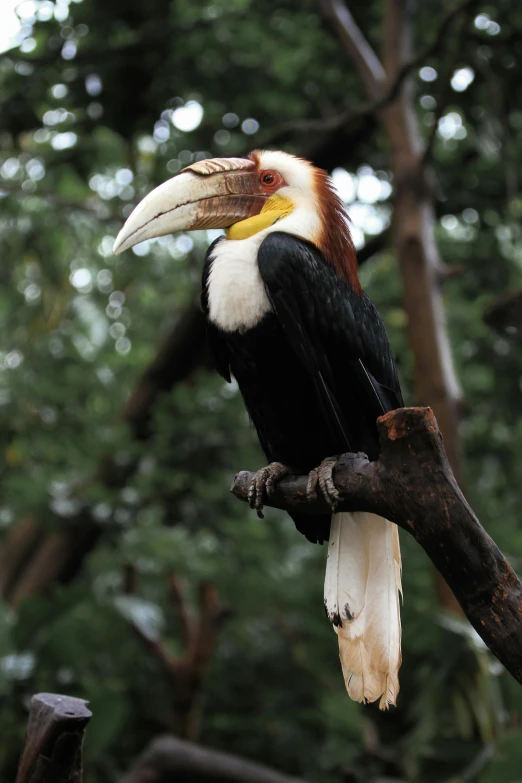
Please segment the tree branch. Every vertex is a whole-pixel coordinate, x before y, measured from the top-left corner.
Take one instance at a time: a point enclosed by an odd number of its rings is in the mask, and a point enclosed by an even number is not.
[[[32,697],[25,745],[20,762],[16,783],[82,783],[82,750],[83,738],[86,726],[92,716],[84,700],[55,694],[41,693]]]
[[[381,95],[386,82],[386,75],[381,63],[346,6],[342,0],[319,0],[319,5],[324,16],[330,23],[345,49],[352,58],[364,84],[368,95],[376,100]]]
[[[411,0],[386,0],[384,14],[382,56],[382,60],[388,82],[396,80],[402,66],[411,61],[412,51],[412,29],[413,25]]]
[[[291,777],[263,765],[226,753],[197,745],[187,741],[168,736],[163,736],[156,739],[147,747],[130,772],[122,783],[170,783],[175,780],[181,780],[185,783],[248,783],[306,783],[301,779]]]
[[[492,652],[518,681],[522,682],[522,586],[508,562],[482,527],[461,492],[450,468],[436,420],[430,408],[403,408],[388,413],[377,420],[381,449],[380,458],[370,463],[364,454],[346,454],[341,457],[334,472],[335,483],[343,499],[337,510],[372,512],[389,519],[410,533],[423,548],[451,588],[470,622]],[[306,494],[307,476],[294,476],[282,481],[272,496],[265,501],[267,505],[303,513],[328,513],[325,500],[308,501]],[[231,491],[241,500],[246,500],[252,474],[244,472],[237,475]]]
[[[337,114],[327,118],[292,120],[285,122],[276,128],[261,135],[259,139],[260,146],[274,145],[293,133],[326,133],[334,131],[358,120],[374,114],[385,108],[397,98],[405,80],[412,72],[424,64],[441,46],[454,19],[478,3],[478,0],[464,0],[444,15],[432,41],[416,56],[410,59],[399,68],[395,77],[384,94],[363,103],[355,108],[349,108]],[[320,6],[326,17],[325,5],[330,5],[330,0],[319,0]],[[339,5],[338,0],[333,0]]]
[[[191,610],[180,581],[175,574],[170,574],[168,579],[170,598],[179,620],[182,645],[182,655],[174,656],[162,640],[153,638],[137,623],[132,621],[131,626],[136,635],[144,646],[161,664],[169,687],[170,705],[170,714],[164,723],[175,735],[192,740],[198,739],[201,695],[205,679],[218,643],[219,636],[223,623],[230,614],[230,610],[222,604],[214,586],[207,582],[201,583],[199,589],[199,613],[197,617]],[[133,577],[132,582],[134,590],[136,581]],[[125,582],[129,577],[125,573]]]
[[[195,619],[187,602],[180,578],[176,574],[172,573],[168,575],[169,590],[171,602],[177,614],[182,644],[185,649],[188,649],[195,634]]]

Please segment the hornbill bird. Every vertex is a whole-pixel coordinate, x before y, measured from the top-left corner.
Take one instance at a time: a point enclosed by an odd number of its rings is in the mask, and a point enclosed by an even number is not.
[[[334,513],[338,496],[331,476],[336,454],[361,451],[376,460],[379,451],[376,420],[380,415],[403,404],[395,365],[383,323],[374,305],[361,289],[346,210],[327,174],[307,161],[279,151],[254,151],[246,158],[218,158],[196,162],[152,191],[132,212],[116,240],[114,252],[118,254],[144,240],[178,231],[217,228],[227,229],[208,249],[203,270],[202,304],[207,320],[209,341],[218,371],[227,382],[234,375],[270,465],[257,472],[249,493],[250,505],[261,513],[263,497],[285,473],[310,473],[309,492],[314,495],[318,483],[333,511],[332,515],[291,514],[298,530],[313,542],[328,541],[324,599],[327,614],[338,636],[340,659],[349,696],[364,703],[379,699],[381,710],[396,702],[401,655],[399,595],[401,588],[401,561],[397,526],[370,513]]]

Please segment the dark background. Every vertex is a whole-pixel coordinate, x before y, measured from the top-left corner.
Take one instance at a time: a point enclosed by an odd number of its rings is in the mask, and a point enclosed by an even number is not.
[[[520,783],[522,765],[521,692],[454,608],[422,550],[403,533],[403,664],[398,708],[385,715],[352,703],[345,693],[334,636],[321,608],[325,552],[299,536],[287,516],[269,510],[263,523],[227,492],[235,472],[264,464],[235,386],[226,386],[210,367],[196,298],[209,232],[162,238],[114,259],[111,245],[130,209],[152,187],[201,157],[243,154],[264,144],[304,155],[331,172],[347,200],[362,261],[361,280],[386,321],[407,402],[437,403],[436,391],[420,394],[406,327],[417,328],[403,302],[404,267],[397,263],[397,244],[390,231],[399,170],[390,157],[390,143],[350,57],[315,1],[217,0],[85,0],[78,2],[29,1],[18,8],[24,24],[18,45],[0,55],[0,503],[0,778],[14,781],[31,693],[62,692],[88,699],[94,713],[85,746],[85,783],[117,782],[153,736],[168,731],[316,782],[373,781]],[[445,434],[463,455],[458,471],[475,512],[517,570],[522,560],[522,354],[514,327],[501,334],[483,321],[495,299],[521,287],[522,11],[514,2],[466,3],[448,23],[450,4],[428,0],[412,5],[413,39],[418,57],[401,86],[428,151],[422,161],[443,269],[443,305],[461,391],[452,400],[460,424]],[[222,605],[220,630],[205,637],[208,672],[185,692],[194,670],[186,617],[198,614],[200,583],[206,583],[205,612]],[[349,7],[377,52],[385,34],[385,2],[370,0]]]

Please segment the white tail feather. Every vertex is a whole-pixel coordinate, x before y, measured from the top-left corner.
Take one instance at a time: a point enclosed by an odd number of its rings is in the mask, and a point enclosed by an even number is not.
[[[339,652],[347,691],[352,699],[362,702],[373,702],[380,698],[380,709],[387,709],[390,704],[395,704],[399,689],[398,672],[401,661],[401,628],[399,598],[401,587],[401,560],[397,526],[383,518],[369,513],[336,513],[332,517],[325,581],[325,605],[328,616],[338,634]]]

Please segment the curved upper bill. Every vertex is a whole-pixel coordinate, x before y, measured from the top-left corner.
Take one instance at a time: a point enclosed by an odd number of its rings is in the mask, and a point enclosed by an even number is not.
[[[145,197],[129,216],[116,240],[113,251],[116,255],[145,240],[178,231],[211,228],[226,228],[261,211],[267,197],[261,189],[255,165],[252,161],[240,158],[217,158],[198,162],[188,167],[180,174],[162,184]]]

